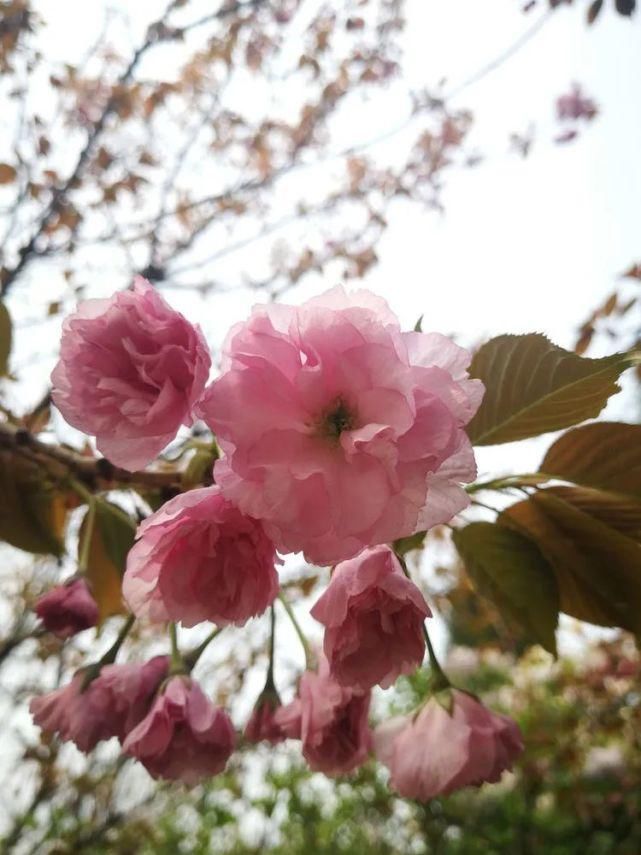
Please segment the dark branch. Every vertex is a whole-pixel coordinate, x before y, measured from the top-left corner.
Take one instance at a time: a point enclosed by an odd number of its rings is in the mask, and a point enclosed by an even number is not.
[[[131,472],[113,465],[105,458],[90,458],[63,447],[42,442],[26,430],[3,422],[0,426],[0,449],[5,449],[11,452],[21,454],[42,466],[55,477],[70,477],[77,480],[90,490],[106,490],[118,487],[141,487],[146,489],[181,490],[181,473],[175,470],[169,471],[147,471]]]
[[[254,8],[264,0],[250,0],[242,3],[238,2],[228,3],[221,8],[205,17],[182,28],[172,28],[167,25],[166,20],[175,7],[175,0],[171,1],[160,18],[149,26],[144,41],[134,52],[128,65],[119,78],[101,114],[89,132],[86,142],[79,155],[74,168],[66,180],[52,192],[52,196],[29,240],[20,248],[18,262],[14,267],[3,272],[0,294],[5,296],[33,258],[41,254],[36,247],[38,242],[56,216],[60,214],[66,202],[68,193],[79,180],[109,119],[117,109],[120,96],[121,88],[131,82],[134,73],[142,58],[152,46],[162,41],[180,38],[185,31],[217,19],[223,19],[245,8]]]

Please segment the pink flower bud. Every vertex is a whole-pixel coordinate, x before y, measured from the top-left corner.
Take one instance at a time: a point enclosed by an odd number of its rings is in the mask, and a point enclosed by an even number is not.
[[[226,712],[214,706],[203,693],[198,684],[187,676],[175,676],[168,682],[145,718],[128,735],[123,745],[123,751],[141,762],[152,777],[174,780],[180,780],[189,785],[194,785],[204,778],[215,775],[223,771],[234,747],[235,736],[232,724]]]
[[[293,702],[280,708],[275,715],[275,721],[289,738],[301,739],[303,754],[311,769],[332,776],[344,775],[362,765],[367,759],[371,746],[371,732],[368,725],[368,717],[371,693],[360,694],[349,688],[341,686],[330,676],[327,663],[322,659],[319,672],[306,671],[301,677],[298,696]]]
[[[445,795],[466,786],[498,781],[504,770],[509,769],[524,747],[516,722],[505,716],[494,714],[473,697],[465,692],[453,689],[445,699],[452,703],[450,712],[434,696],[414,715],[394,718],[379,726],[373,735],[376,757],[390,769],[390,784],[401,796],[427,801],[439,795]]]
[[[245,728],[244,735],[245,739],[254,743],[265,741],[275,744],[285,740],[285,734],[276,720],[276,715],[281,706],[280,700],[275,690],[265,690],[258,699]]]
[[[425,647],[422,621],[431,614],[420,591],[404,574],[398,559],[388,546],[380,546],[362,551],[356,557],[336,565],[327,589],[311,610],[311,614],[325,626],[324,649],[332,675],[341,685],[365,690],[379,684],[385,688],[391,686],[399,675],[412,672],[421,664]]]
[[[298,307],[283,305],[256,306],[249,320],[232,328],[225,342],[221,375],[206,391],[198,411],[214,431],[225,456],[215,463],[215,479],[225,495],[247,514],[264,522],[268,534],[282,553],[303,551],[310,563],[333,563],[353,556],[363,548],[393,540],[447,521],[470,503],[460,483],[475,478],[475,457],[464,430],[484,395],[481,381],[468,379],[469,353],[442,335],[403,331],[384,300],[363,289],[349,294],[339,287]]]
[[[123,584],[123,594],[135,615],[148,617],[155,621],[178,620],[188,627],[207,620],[223,625],[233,623],[241,626],[251,617],[262,613],[272,603],[278,592],[278,577],[275,569],[276,553],[260,522],[245,516],[222,496],[218,487],[194,489],[172,499],[144,521],[138,529],[139,540],[129,552]]]
[[[70,683],[50,693],[31,699],[30,708],[35,723],[47,732],[58,733],[61,740],[74,742],[79,749],[85,752],[92,750],[98,742],[116,736],[121,742],[127,734],[146,714],[153,697],[163,679],[167,676],[169,664],[168,656],[157,656],[143,664],[106,665],[100,669],[100,674],[83,688],[86,678],[85,670],[77,672]]]
[[[85,629],[95,626],[99,618],[98,608],[85,580],[77,577],[66,584],[55,587],[39,598],[35,604],[34,610],[47,630],[62,639],[68,638]]]
[[[199,328],[191,324],[179,313],[170,308],[149,283],[138,276],[132,290],[120,292],[109,299],[93,299],[82,302],[75,313],[64,321],[60,359],[52,374],[52,399],[70,425],[96,437],[98,449],[113,463],[131,470],[142,468],[156,457],[175,436],[181,424],[191,425],[191,409],[201,394],[207,381],[211,362],[206,342]]]

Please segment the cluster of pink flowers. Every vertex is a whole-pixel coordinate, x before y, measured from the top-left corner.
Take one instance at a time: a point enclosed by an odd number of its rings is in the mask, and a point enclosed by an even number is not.
[[[210,358],[201,331],[169,307],[148,283],[138,278],[133,289],[108,300],[86,301],[65,324],[60,361],[53,373],[54,400],[69,423],[96,436],[98,448],[116,464],[133,470],[150,462],[196,416],[212,429],[222,453],[214,467],[215,486],[193,489],[176,496],[142,522],[128,558],[122,593],[134,615],[158,623],[241,625],[268,609],[278,594],[277,553],[302,552],[310,562],[334,565],[329,585],[311,611],[326,630],[319,664],[302,675],[295,700],[281,706],[271,675],[244,730],[249,741],[298,739],[310,768],[335,776],[353,771],[374,751],[390,769],[392,785],[403,795],[425,798],[468,784],[497,779],[521,748],[517,727],[463,692],[452,690],[448,704],[432,698],[414,716],[385,723],[373,734],[369,724],[371,691],[419,668],[425,655],[424,622],[431,610],[388,543],[447,521],[469,504],[463,484],[476,477],[475,459],[464,429],[482,401],[483,384],[468,377],[469,354],[442,335],[404,332],[385,302],[371,293],[337,288],[300,306],[257,306],[248,321],[232,328],[225,342],[220,375],[207,387]],[[213,704],[189,675],[159,656],[143,665],[100,664],[78,672],[69,685],[31,702],[36,723],[89,751],[100,739],[118,738],[125,753],[142,762],[152,775],[192,783],[223,770],[236,741],[228,714]],[[76,584],[45,596],[37,608],[46,626],[64,638],[96,622],[97,616]]]

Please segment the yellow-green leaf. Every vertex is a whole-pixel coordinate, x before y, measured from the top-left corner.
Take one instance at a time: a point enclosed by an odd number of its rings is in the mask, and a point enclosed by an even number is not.
[[[89,546],[87,566],[85,572],[99,609],[100,622],[111,615],[123,613],[125,609],[122,600],[121,583],[126,564],[126,557],[134,541],[136,526],[123,510],[111,503],[101,500],[96,500],[94,521]],[[88,511],[82,522],[79,535],[79,559],[82,552],[87,530]]]
[[[477,445],[488,445],[524,439],[567,427],[598,415],[611,395],[620,390],[616,381],[623,370],[631,364],[628,354],[617,354],[599,359],[587,359],[554,345],[542,334],[502,335],[487,342],[475,355],[470,368],[470,375],[483,381],[487,389],[481,407],[467,428],[470,439]]]
[[[641,546],[593,515],[584,512],[548,490],[541,490],[529,499],[511,506],[499,516],[499,522],[534,540],[553,568],[559,590],[561,611],[583,620],[600,625],[621,627],[641,636]]]
[[[0,456],[0,540],[31,553],[61,555],[64,549],[64,532],[66,516],[66,508],[64,496],[54,490],[41,468],[25,459],[3,452]]]
[[[12,321],[8,309],[4,303],[0,300],[0,376],[7,376],[9,359],[12,345]]]
[[[558,621],[559,607],[559,596],[553,570],[534,542],[515,531],[489,522],[476,522],[456,530],[453,536],[454,543],[478,592],[494,604],[507,624],[526,637],[528,641],[541,644],[544,648],[556,655],[555,633]]]
[[[550,447],[540,467],[543,472],[580,485],[620,493],[641,499],[641,425],[605,422],[599,422],[579,427],[566,432]]]

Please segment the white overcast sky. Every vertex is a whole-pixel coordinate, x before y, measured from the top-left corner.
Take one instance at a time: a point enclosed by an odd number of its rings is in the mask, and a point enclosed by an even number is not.
[[[467,339],[503,331],[543,330],[560,344],[570,344],[574,327],[612,287],[616,276],[641,253],[641,14],[632,21],[615,15],[608,2],[597,23],[589,29],[585,24],[585,2],[575,0],[574,7],[560,7],[530,42],[498,69],[467,89],[453,102],[475,113],[474,143],[486,160],[478,167],[450,175],[443,197],[445,214],[418,214],[415,208],[396,205],[391,227],[380,248],[381,262],[368,279],[368,285],[386,296],[407,323],[424,312],[426,328],[455,331]],[[529,15],[522,14],[520,0],[408,0],[409,21],[405,42],[405,71],[411,85],[435,88],[443,77],[451,89],[507,49],[547,8],[544,0]],[[132,20],[131,41],[135,45],[149,20],[165,7],[165,0],[90,0],[40,0],[49,28],[49,46],[62,58],[82,52],[101,26],[103,8],[123,8]],[[602,114],[569,145],[555,145],[554,101],[577,80],[602,108]],[[407,109],[382,95],[379,127],[344,127],[344,140],[350,145],[404,121]],[[509,133],[525,131],[533,123],[537,136],[531,156],[525,161],[508,152]]]

